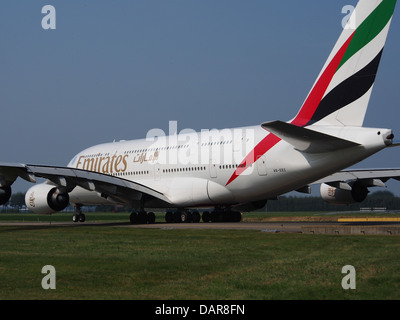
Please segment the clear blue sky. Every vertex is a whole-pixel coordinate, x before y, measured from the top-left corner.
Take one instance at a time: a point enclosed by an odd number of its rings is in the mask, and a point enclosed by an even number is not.
[[[88,146],[114,140],[144,138],[150,129],[159,128],[168,131],[169,120],[178,120],[178,131],[188,127],[196,130],[254,125],[270,120],[289,120],[297,113],[341,31],[342,6],[357,4],[353,0],[338,1],[193,0],[71,1],[6,0],[0,2],[0,92],[1,98],[0,161],[56,165],[65,166],[75,154]],[[393,128],[400,140],[399,106],[400,94],[400,8],[397,7],[365,123],[366,126]],[[400,148],[384,151],[361,164],[357,167],[400,167]],[[52,4],[56,10],[56,30],[44,30],[41,25],[43,5]],[[400,182],[389,183],[391,191],[400,194]],[[23,191],[26,185],[16,184],[16,191]]]

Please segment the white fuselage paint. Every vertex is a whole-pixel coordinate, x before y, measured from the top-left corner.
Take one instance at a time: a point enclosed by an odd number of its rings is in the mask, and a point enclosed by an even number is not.
[[[324,153],[306,153],[298,151],[290,144],[282,140],[271,148],[257,160],[246,167],[232,182],[228,182],[244,158],[270,133],[258,126],[233,129],[213,130],[206,133],[192,133],[142,140],[123,141],[103,144],[91,147],[77,154],[67,166],[112,175],[144,185],[164,194],[171,202],[166,207],[188,208],[193,207],[208,207],[220,205],[231,205],[269,199],[297,189],[361,161],[388,146],[392,141],[385,138],[392,132],[387,129],[380,129],[353,127],[310,126],[309,129],[358,143],[361,146]],[[77,187],[70,194],[71,203],[90,204],[111,203],[96,193]]]

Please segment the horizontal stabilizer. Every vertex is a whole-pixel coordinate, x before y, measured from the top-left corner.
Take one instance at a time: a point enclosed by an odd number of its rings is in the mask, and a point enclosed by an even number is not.
[[[262,127],[283,140],[294,146],[297,150],[308,153],[321,153],[344,149],[359,146],[359,144],[312,130],[301,127],[280,121],[273,121],[273,122],[262,123]]]
[[[362,181],[364,185],[369,187],[376,186],[384,187],[386,185],[384,183],[390,179],[394,179],[400,181],[400,169],[361,169],[357,170],[348,170],[337,172],[331,175],[314,182],[312,184],[318,184],[323,183],[331,185],[332,183],[339,182],[356,180],[358,181]]]

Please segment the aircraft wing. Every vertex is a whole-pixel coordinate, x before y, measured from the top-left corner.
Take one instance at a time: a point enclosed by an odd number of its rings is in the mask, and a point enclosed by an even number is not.
[[[364,185],[368,187],[378,186],[385,187],[385,182],[391,179],[395,179],[400,181],[400,169],[361,169],[357,170],[346,170],[335,173],[322,179],[316,181],[311,184],[318,184],[323,183],[337,187],[340,183],[342,185],[338,186],[346,189],[346,181],[352,181],[357,180],[363,182]]]
[[[72,191],[77,185],[89,191],[94,191],[116,200],[129,204],[140,199],[144,196],[158,199],[170,204],[170,202],[165,195],[158,191],[138,183],[133,182],[119,177],[68,167],[61,167],[37,165],[14,164],[4,163],[0,163],[0,187],[9,186],[19,177],[30,182],[36,182],[35,177],[48,179],[57,186],[66,188],[68,192]]]

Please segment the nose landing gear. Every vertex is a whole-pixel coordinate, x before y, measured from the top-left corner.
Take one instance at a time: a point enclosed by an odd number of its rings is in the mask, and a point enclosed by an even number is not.
[[[72,221],[75,222],[85,222],[85,215],[86,214],[82,213],[81,208],[83,206],[79,205],[76,205],[75,210],[75,212],[72,218]]]

